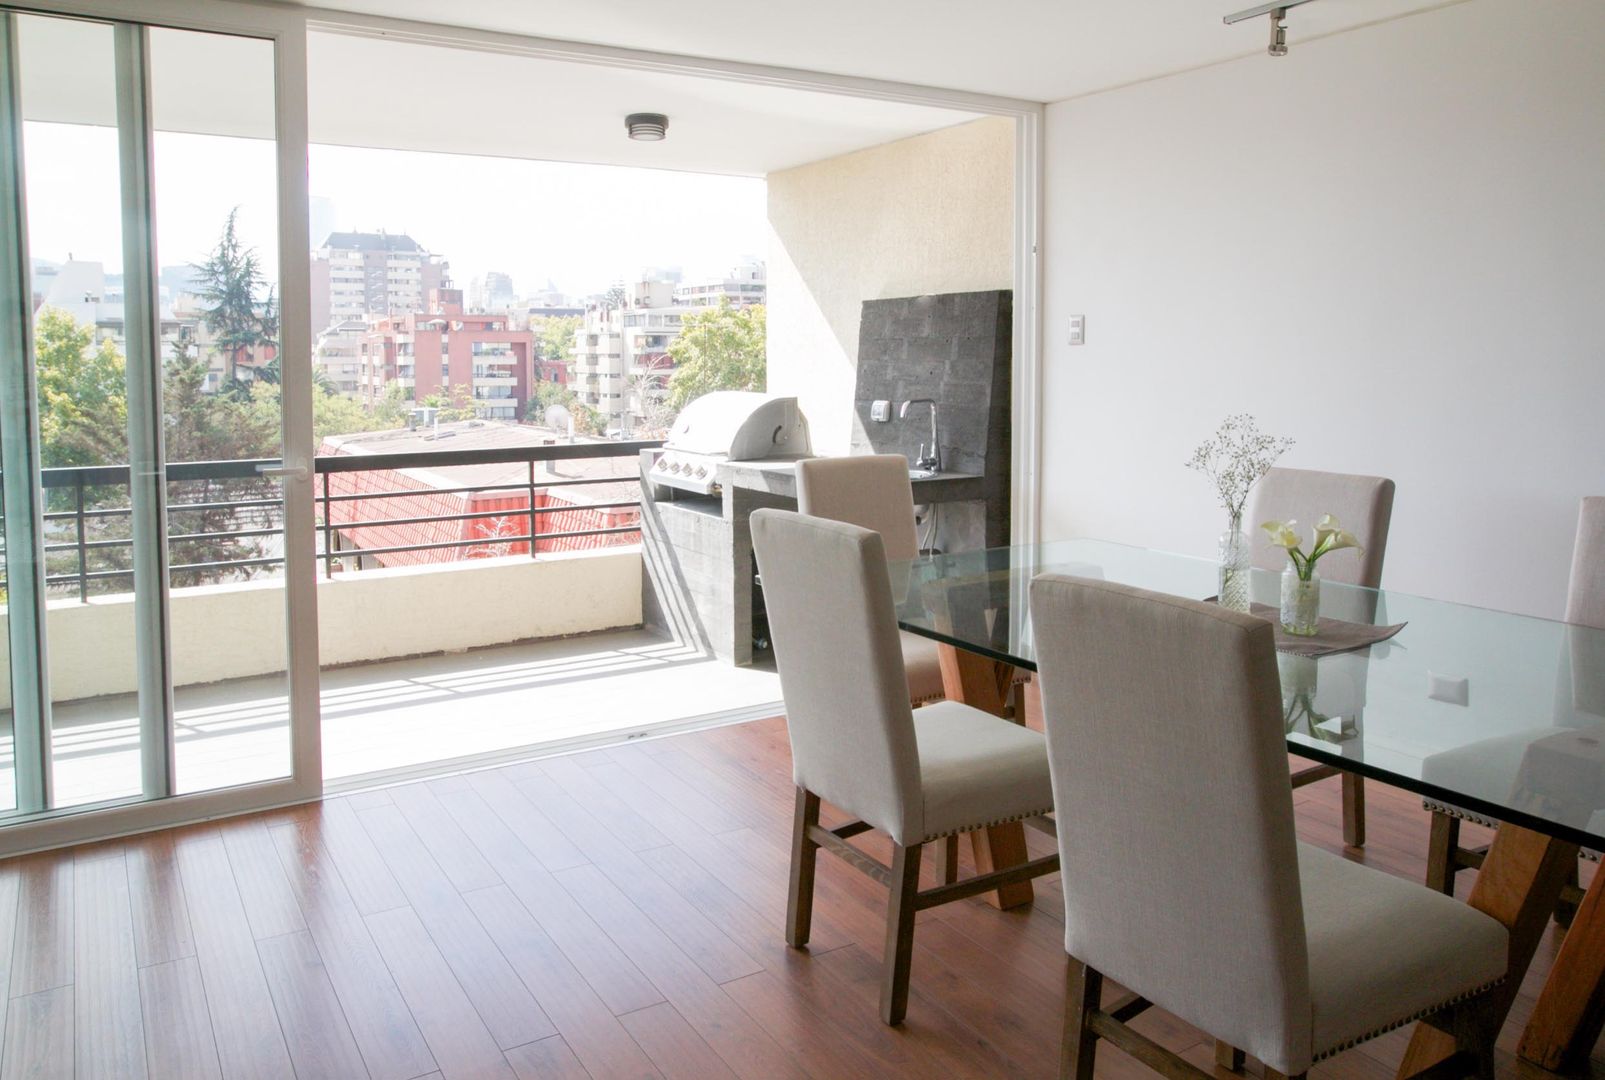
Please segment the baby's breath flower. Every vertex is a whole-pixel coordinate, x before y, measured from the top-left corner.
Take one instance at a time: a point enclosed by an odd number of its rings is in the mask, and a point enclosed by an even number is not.
[[[1243,413],[1228,416],[1214,435],[1197,447],[1186,467],[1204,474],[1213,482],[1222,505],[1233,518],[1240,518],[1249,490],[1294,442],[1291,438],[1271,436],[1260,432],[1253,416]]]

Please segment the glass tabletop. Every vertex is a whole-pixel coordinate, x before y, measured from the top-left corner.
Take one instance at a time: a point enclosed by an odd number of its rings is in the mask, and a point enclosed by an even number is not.
[[[1370,590],[1328,582],[1323,582],[1321,616],[1377,625],[1407,624],[1395,637],[1362,650],[1312,659],[1279,652],[1285,731],[1290,750],[1490,817],[1535,829],[1596,849],[1605,848],[1605,631],[1382,590]],[[1075,540],[919,558],[891,564],[900,625],[908,631],[1035,671],[1038,656],[1027,603],[1029,580],[1041,573],[1073,574],[1199,599],[1215,594],[1215,562],[1097,540]],[[1253,571],[1253,600],[1274,606],[1279,599],[1280,573]]]

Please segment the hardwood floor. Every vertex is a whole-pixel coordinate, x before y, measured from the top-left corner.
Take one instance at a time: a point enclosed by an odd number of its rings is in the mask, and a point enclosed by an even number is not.
[[[0,865],[0,986],[8,987],[0,1077],[306,1078],[653,1077],[1052,1077],[1056,1066],[1064,970],[1062,897],[1056,877],[1040,879],[1032,908],[999,912],[977,898],[920,913],[907,1024],[890,1030],[876,1016],[886,893],[835,858],[820,858],[812,947],[803,953],[782,941],[792,792],[784,724],[775,719],[351,795],[316,805],[11,860]],[[1418,799],[1370,784],[1368,863],[1416,880],[1423,875],[1428,823]],[[1390,1078],[1409,1038],[1399,1031],[1316,1067],[1317,1078]],[[1335,779],[1295,793],[1302,838],[1341,851],[1341,812]],[[1551,926],[1501,1041],[1500,1075],[1519,1075],[1512,1050],[1559,942]],[[1136,1026],[1208,1069],[1213,1045],[1199,1032],[1154,1009]],[[1100,1046],[1099,1074],[1119,1078],[1153,1075],[1116,1050]],[[1047,839],[1028,829],[1033,854],[1047,853]]]

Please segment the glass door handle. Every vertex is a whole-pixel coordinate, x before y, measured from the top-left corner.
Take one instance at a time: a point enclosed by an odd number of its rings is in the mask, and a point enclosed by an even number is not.
[[[282,477],[303,480],[308,479],[309,471],[305,464],[297,464],[293,465],[258,465],[256,471],[259,475],[267,477]]]

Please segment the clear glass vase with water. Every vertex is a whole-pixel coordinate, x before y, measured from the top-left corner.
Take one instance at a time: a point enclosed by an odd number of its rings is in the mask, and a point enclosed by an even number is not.
[[[1218,604],[1231,610],[1246,612],[1250,611],[1250,579],[1251,565],[1249,540],[1242,528],[1241,514],[1234,514],[1230,520],[1228,530],[1220,536],[1217,587]]]

